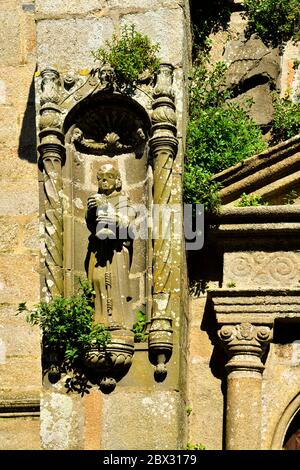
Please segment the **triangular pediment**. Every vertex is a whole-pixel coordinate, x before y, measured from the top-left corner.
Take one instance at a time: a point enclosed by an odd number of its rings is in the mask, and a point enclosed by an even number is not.
[[[300,204],[300,133],[290,139],[231,167],[216,175],[213,179],[223,184],[220,193],[222,205],[236,205],[238,201],[243,193],[259,196],[271,205],[285,204],[290,203]]]

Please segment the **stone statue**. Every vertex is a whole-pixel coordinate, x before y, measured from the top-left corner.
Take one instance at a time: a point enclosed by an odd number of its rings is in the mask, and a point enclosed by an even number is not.
[[[86,221],[91,234],[90,238],[87,268],[89,279],[92,283],[95,291],[95,323],[102,323],[111,328],[124,329],[129,313],[129,303],[131,299],[129,276],[132,242],[130,238],[130,208],[128,198],[120,194],[122,184],[119,171],[111,164],[103,164],[97,173],[98,187],[98,193],[88,198]]]

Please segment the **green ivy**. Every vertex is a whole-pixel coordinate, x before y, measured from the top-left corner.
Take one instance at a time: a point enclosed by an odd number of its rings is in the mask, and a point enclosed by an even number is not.
[[[243,107],[237,103],[230,100],[231,96],[229,91],[225,87],[225,75],[227,68],[223,62],[218,62],[213,68],[209,63],[209,57],[204,53],[199,52],[190,79],[190,119],[187,131],[187,142],[184,187],[185,201],[189,203],[203,203],[206,210],[213,211],[217,209],[219,204],[218,192],[220,184],[213,180],[213,175],[265,149],[266,145],[263,140],[261,130],[252,119],[248,116],[249,104]]]
[[[256,32],[265,43],[275,47],[284,43],[291,39],[298,40],[300,39],[300,5],[299,0],[244,0],[245,15],[249,20],[249,34]]]
[[[105,47],[99,49],[92,52],[95,58],[100,61],[101,65],[110,64],[114,70],[117,78],[120,84],[133,85],[140,77],[144,73],[152,74],[157,72],[159,67],[160,62],[156,55],[159,50],[159,44],[152,44],[148,37],[136,31],[134,25],[126,25],[122,28],[120,38],[114,33],[111,41],[106,41]]]

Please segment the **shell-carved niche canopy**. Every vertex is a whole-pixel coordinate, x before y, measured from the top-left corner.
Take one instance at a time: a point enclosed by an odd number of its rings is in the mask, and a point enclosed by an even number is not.
[[[150,123],[149,117],[143,108],[137,102],[126,96],[117,94],[101,93],[86,98],[73,108],[67,117],[64,128],[67,130],[71,125],[73,129],[70,139],[78,151],[86,153],[99,155],[104,154],[110,156],[121,154],[134,152],[137,157],[141,156],[146,143],[149,137]]]

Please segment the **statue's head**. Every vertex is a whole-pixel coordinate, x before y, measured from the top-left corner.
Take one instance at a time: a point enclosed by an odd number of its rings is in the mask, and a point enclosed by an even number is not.
[[[82,130],[77,127],[76,126],[73,130],[71,140],[71,142],[79,141],[80,142],[83,138],[83,134]]]
[[[114,70],[109,64],[105,64],[100,68],[99,73],[99,78],[102,85],[106,87],[112,84],[112,83],[114,79]]]
[[[121,181],[120,173],[111,163],[101,165],[97,173],[97,176],[99,192],[105,194],[109,195],[115,190],[120,192],[122,186]]]

